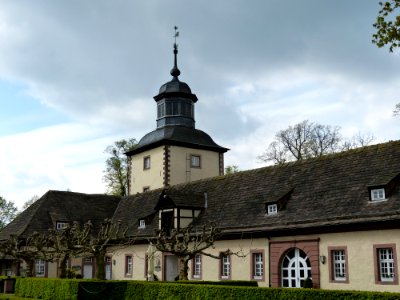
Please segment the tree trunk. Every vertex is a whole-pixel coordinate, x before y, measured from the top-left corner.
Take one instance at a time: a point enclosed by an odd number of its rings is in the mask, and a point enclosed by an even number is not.
[[[105,251],[101,251],[95,255],[96,263],[96,279],[103,280],[105,280],[105,253],[106,255]]]
[[[59,268],[60,273],[59,274],[59,278],[66,278],[67,276],[67,265],[69,257],[70,256],[66,254],[61,256]]]
[[[186,256],[182,257],[179,257],[179,280],[188,280],[188,266],[189,258]]]
[[[33,259],[26,259],[25,261],[27,265],[27,269],[26,274],[27,277],[35,277],[35,260]]]

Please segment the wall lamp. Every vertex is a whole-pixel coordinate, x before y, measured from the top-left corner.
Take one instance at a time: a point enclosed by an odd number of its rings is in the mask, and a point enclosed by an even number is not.
[[[324,264],[325,264],[326,260],[326,256],[325,255],[321,255],[319,258],[321,263]]]

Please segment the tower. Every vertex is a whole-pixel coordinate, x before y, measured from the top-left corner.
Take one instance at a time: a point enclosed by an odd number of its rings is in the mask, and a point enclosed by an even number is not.
[[[214,176],[222,175],[224,170],[224,154],[228,149],[217,145],[208,134],[195,128],[195,104],[198,100],[197,96],[191,92],[190,86],[179,80],[180,71],[177,64],[178,47],[175,40],[173,52],[174,56],[174,65],[170,72],[172,79],[160,87],[158,95],[154,96],[157,106],[157,128],[143,137],[139,142],[135,149],[126,153],[130,160],[130,175],[128,193],[133,194],[145,191]],[[175,38],[179,35],[176,31]]]

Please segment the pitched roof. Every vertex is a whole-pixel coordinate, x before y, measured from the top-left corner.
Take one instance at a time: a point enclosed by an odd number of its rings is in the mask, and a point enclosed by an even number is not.
[[[54,228],[57,222],[70,222],[77,221],[82,224],[90,220],[93,224],[95,229],[106,218],[111,218],[120,200],[120,197],[101,194],[88,194],[60,191],[54,191],[50,190],[20,214],[0,232],[0,240],[8,239],[9,235],[16,235],[22,238],[26,238],[35,231],[40,232],[45,232],[50,228]]]
[[[177,192],[181,195],[207,195],[207,207],[201,215],[199,223],[214,222],[226,232],[264,231],[270,233],[292,229],[326,227],[342,224],[351,227],[361,223],[377,223],[381,221],[400,220],[400,140],[382,144],[365,147],[317,158],[241,172],[230,175],[216,177],[174,186],[166,190],[174,202],[173,194]],[[155,190],[122,199],[113,217],[134,222],[146,216],[152,216],[152,223],[147,225],[145,229],[137,229],[137,223],[131,227],[129,232],[134,235],[149,235],[158,225],[158,219],[154,210],[162,190]],[[392,187],[387,201],[375,203],[370,201],[369,187],[390,184]],[[266,215],[266,204],[280,201],[284,196],[286,205],[275,215]]]

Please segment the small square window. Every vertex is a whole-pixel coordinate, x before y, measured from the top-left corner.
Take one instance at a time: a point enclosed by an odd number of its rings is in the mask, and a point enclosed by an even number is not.
[[[267,206],[267,211],[268,215],[277,214],[278,210],[277,208],[277,204],[271,204]]]
[[[385,189],[383,188],[379,188],[381,189],[372,189],[371,192],[371,200],[374,201],[380,201],[385,200]]]
[[[144,227],[145,229],[145,221],[146,220],[143,219],[139,220],[139,228],[143,229]]]
[[[191,167],[196,168],[200,168],[201,166],[201,157],[198,155],[191,155]]]
[[[68,225],[68,223],[66,222],[56,222],[56,228],[57,230],[61,230],[67,227]]]
[[[148,170],[146,169],[150,169],[150,156],[146,156],[145,158],[144,156],[143,163],[143,169]]]

